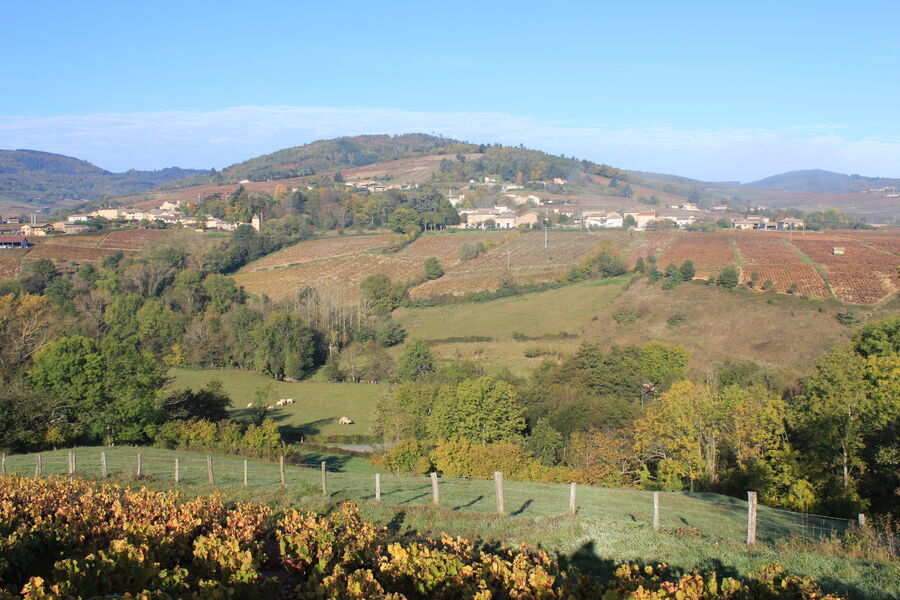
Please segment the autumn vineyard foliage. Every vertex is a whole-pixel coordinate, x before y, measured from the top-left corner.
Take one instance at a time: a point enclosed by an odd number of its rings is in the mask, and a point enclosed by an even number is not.
[[[396,539],[387,531],[362,520],[354,503],[347,503],[327,516],[292,509],[276,516],[266,506],[250,503],[227,504],[219,495],[183,500],[177,494],[58,478],[36,479],[7,476],[0,478],[0,599],[127,598],[239,598],[440,599],[479,598],[551,599],[555,598],[716,599],[828,599],[813,580],[784,574],[775,564],[741,581],[698,572],[677,577],[663,565],[653,568],[622,564],[612,577],[602,579],[563,569],[558,561],[544,553],[521,548],[486,551],[463,539]]]

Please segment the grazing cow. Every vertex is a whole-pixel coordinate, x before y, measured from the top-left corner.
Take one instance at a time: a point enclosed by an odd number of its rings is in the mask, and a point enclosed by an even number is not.
[[[285,399],[281,399],[276,402],[276,405],[280,407],[285,405],[286,401]]]
[[[270,411],[274,410],[275,407],[270,405],[268,406],[266,406],[266,411]]]
[[[354,423],[352,420],[346,417],[341,417],[339,420],[339,424],[344,425],[349,425]]]
[[[254,405],[253,404],[252,402],[247,404],[247,409],[252,409]]]
[[[289,398],[285,400],[285,404],[292,404],[295,402],[293,398]]]

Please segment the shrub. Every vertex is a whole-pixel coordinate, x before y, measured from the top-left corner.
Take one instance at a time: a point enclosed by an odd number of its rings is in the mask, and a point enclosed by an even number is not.
[[[739,284],[739,275],[737,269],[732,266],[725,266],[720,272],[716,281],[717,285],[726,289],[733,289]]]
[[[215,423],[206,420],[170,421],[160,426],[154,439],[155,445],[170,449],[181,449],[217,452],[272,459],[287,454],[287,447],[283,441],[276,425],[271,419],[264,419],[260,425],[244,425],[234,421],[226,420]]]
[[[638,316],[636,312],[630,308],[625,307],[621,307],[612,314],[612,319],[620,326],[625,326],[630,325],[636,322],[638,318]]]
[[[427,280],[433,280],[439,278],[444,275],[444,271],[438,259],[434,257],[429,257],[424,264],[424,275]]]
[[[687,316],[682,313],[676,313],[667,318],[667,323],[669,327],[675,327],[681,324],[686,320]]]

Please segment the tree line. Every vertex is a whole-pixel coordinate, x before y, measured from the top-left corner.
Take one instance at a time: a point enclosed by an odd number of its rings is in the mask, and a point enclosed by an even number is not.
[[[451,476],[484,477],[499,469],[512,478],[671,490],[712,491],[741,496],[750,488],[768,505],[847,516],[863,511],[889,512],[900,488],[898,444],[900,421],[900,316],[863,326],[848,344],[838,345],[821,357],[814,371],[799,379],[748,361],[726,360],[703,378],[687,373],[688,355],[682,347],[652,341],[642,346],[613,346],[605,350],[588,342],[572,355],[546,362],[528,378],[517,378],[506,372],[487,376],[475,362],[453,361],[439,366],[423,341],[409,344],[398,371],[402,381],[379,402],[376,414],[377,432],[393,448],[378,459],[388,469],[425,473],[434,469]]]

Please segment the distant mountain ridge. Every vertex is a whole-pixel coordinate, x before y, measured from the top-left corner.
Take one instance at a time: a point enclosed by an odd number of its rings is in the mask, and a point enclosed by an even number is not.
[[[170,183],[208,173],[208,171],[173,167],[155,171],[130,170],[122,173],[113,173],[81,159],[42,151],[21,149],[17,150],[0,150],[0,200],[19,202],[35,202],[42,205],[50,205],[66,200],[95,200],[103,196],[117,196],[140,193]]]
[[[900,179],[885,178],[843,174],[819,169],[788,172],[743,184],[745,187],[822,194],[837,194],[861,192],[866,190],[893,187],[900,189]]]

